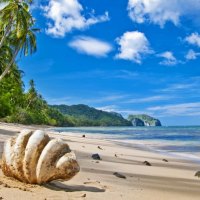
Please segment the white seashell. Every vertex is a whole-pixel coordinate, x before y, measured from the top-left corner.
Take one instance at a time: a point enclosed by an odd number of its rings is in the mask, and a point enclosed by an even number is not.
[[[70,149],[67,143],[60,139],[50,139],[48,135],[42,131],[38,130],[37,131],[23,130],[17,137],[13,137],[6,142],[4,146],[4,150],[2,158],[2,171],[6,176],[13,177],[23,182],[40,184],[52,181],[57,179],[68,180],[75,176],[79,172],[80,168],[77,162],[75,154]]]

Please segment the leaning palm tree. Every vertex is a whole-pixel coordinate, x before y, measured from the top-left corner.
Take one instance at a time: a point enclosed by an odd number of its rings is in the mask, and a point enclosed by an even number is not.
[[[34,53],[36,50],[36,38],[34,33],[35,29],[26,29],[28,30],[24,30],[22,36],[19,38],[13,38],[12,42],[14,47],[13,49],[13,53],[12,58],[6,67],[3,72],[0,76],[0,81],[2,80],[9,71],[11,68],[18,54],[20,53],[26,56],[26,55]]]
[[[8,4],[0,11],[0,21],[1,19],[0,28],[0,50],[5,46],[9,46],[12,50],[13,55],[10,61],[5,68],[3,72],[0,76],[0,81],[1,81],[11,68],[19,52],[23,53],[26,57],[26,55],[34,53],[36,50],[36,38],[34,33],[39,30],[37,29],[32,29],[33,26],[35,22],[29,11],[29,9],[28,5],[25,1],[15,0],[10,0]]]

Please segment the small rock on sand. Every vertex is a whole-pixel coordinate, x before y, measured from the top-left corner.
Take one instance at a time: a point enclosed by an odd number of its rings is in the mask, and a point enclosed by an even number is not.
[[[92,154],[92,158],[95,160],[101,160],[101,156],[100,158],[99,154]]]
[[[200,177],[200,171],[198,171],[195,173],[195,177],[196,175],[199,179]]]
[[[166,159],[162,159],[162,161],[167,162],[169,161]]]
[[[83,135],[81,136],[84,138],[87,136]]]
[[[84,194],[80,197],[86,197],[86,194]]]
[[[113,175],[117,176],[115,177],[126,179],[126,176],[117,172],[114,172]]]
[[[103,150],[99,145],[98,148],[98,149]]]
[[[152,166],[148,161],[144,161],[143,164],[145,164],[147,166]]]
[[[10,186],[5,183],[4,182],[3,187],[10,188]]]

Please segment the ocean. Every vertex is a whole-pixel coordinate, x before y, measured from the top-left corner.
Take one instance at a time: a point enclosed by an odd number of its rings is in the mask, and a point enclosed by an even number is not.
[[[153,151],[159,152],[164,154],[168,154],[172,156],[176,156],[195,161],[200,162],[200,126],[188,126],[166,127],[161,127],[89,127],[67,128],[54,128],[53,130],[60,132],[67,135],[67,132],[71,132],[75,134],[84,134],[89,135],[93,137],[98,136],[97,135],[104,139],[111,140],[121,145],[126,145]]]

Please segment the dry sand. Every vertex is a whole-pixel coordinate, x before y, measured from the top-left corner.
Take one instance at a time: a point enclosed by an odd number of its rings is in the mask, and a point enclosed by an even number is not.
[[[129,200],[200,200],[200,179],[194,176],[196,171],[200,170],[200,166],[190,161],[183,160],[134,148],[120,146],[114,142],[101,139],[92,138],[88,135],[84,138],[79,135],[73,135],[65,136],[58,134],[50,133],[51,137],[61,137],[67,141],[71,148],[76,153],[81,169],[78,175],[71,180],[65,182],[55,181],[42,186],[25,184],[4,176],[0,169],[0,199],[11,200],[30,200],[34,199],[39,200],[51,200],[90,199],[95,200],[99,199],[108,200],[116,200],[120,199]],[[15,135],[19,131],[27,126],[0,123],[0,157],[1,159],[2,146],[5,140]],[[102,160],[97,162],[91,158],[92,153],[97,153],[101,156]],[[113,175],[114,171],[126,175],[126,179],[119,178]],[[151,162],[152,166],[147,166],[142,163],[145,161]],[[39,128],[30,126],[28,128],[34,129]],[[169,162],[165,162],[161,159],[167,159]],[[102,149],[98,149],[99,145]],[[40,129],[45,128],[40,126]]]

